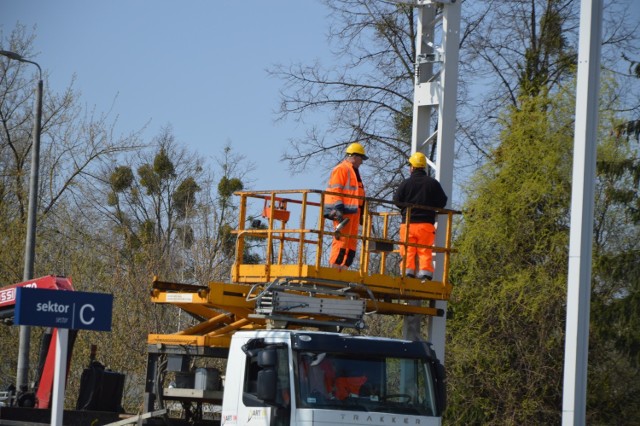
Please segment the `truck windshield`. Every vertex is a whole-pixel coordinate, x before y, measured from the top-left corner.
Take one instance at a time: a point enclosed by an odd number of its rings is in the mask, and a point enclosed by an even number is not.
[[[319,408],[436,416],[436,400],[432,372],[429,365],[420,359],[404,358],[385,356],[364,356],[360,354],[345,355],[320,352],[304,352],[297,353],[296,378],[297,384],[296,399],[298,408]]]

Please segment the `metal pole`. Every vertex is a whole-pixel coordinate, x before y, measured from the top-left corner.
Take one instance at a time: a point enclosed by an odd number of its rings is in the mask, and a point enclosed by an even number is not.
[[[418,33],[416,43],[416,74],[415,78],[412,138],[412,152],[422,152],[427,155],[432,143],[436,142],[436,178],[449,196],[449,205],[452,199],[455,134],[456,125],[459,43],[460,36],[461,2],[454,1],[441,3],[422,1],[417,1],[420,6],[418,20]],[[428,339],[432,344],[439,360],[444,363],[444,354],[447,301],[436,301],[434,306],[446,313],[444,317],[431,317],[428,326]],[[416,316],[406,316],[403,322],[403,338],[416,341],[421,340],[420,317]],[[440,231],[436,233],[436,246],[444,246],[446,217],[440,216],[438,220],[438,227]],[[443,267],[442,254],[436,254],[435,280],[443,276]],[[442,45],[438,47],[434,45],[437,23],[441,23],[440,33]],[[435,64],[440,64],[438,72],[434,73]]]
[[[592,243],[594,208],[594,183],[595,177],[598,112],[601,34],[602,20],[602,0],[581,0],[578,66],[577,75],[573,173],[567,297],[562,422],[563,426],[577,426],[586,424],[586,402],[591,280]]]
[[[31,165],[26,238],[25,253],[25,260],[23,274],[23,281],[27,281],[33,278],[34,272],[36,229],[39,171],[39,163],[41,128],[42,112],[43,84],[41,67],[35,62],[26,59],[14,52],[0,50],[0,54],[14,60],[35,65],[38,69],[39,77],[36,93],[35,111],[33,127],[32,159]],[[29,355],[30,343],[30,326],[20,326],[19,337],[19,347],[16,382],[18,391],[27,390],[28,386]]]
[[[457,99],[459,50],[461,11],[461,2],[454,2],[443,5],[443,35],[444,61],[441,72],[442,96],[438,119],[437,161],[436,178],[449,198],[447,207],[450,208],[453,198],[453,186]],[[432,317],[429,326],[429,338],[440,361],[445,365],[445,341],[447,301],[435,301],[435,307],[442,310],[445,314],[441,317]],[[438,215],[436,239],[436,246],[445,247],[447,215]],[[437,257],[434,277],[443,277],[444,271],[444,261],[443,254],[438,254]]]
[[[56,336],[55,370],[52,402],[51,417],[51,426],[63,426],[65,383],[65,379],[67,375],[67,358],[69,335],[69,329],[63,328],[58,328]]]

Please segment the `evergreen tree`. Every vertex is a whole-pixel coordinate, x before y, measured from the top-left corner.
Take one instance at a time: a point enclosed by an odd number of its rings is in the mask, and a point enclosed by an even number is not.
[[[493,152],[494,160],[479,170],[471,187],[464,217],[465,222],[456,244],[458,252],[454,258],[454,299],[451,304],[454,316],[448,323],[449,343],[447,348],[448,358],[450,409],[447,417],[457,424],[552,424],[557,422],[563,363],[563,323],[567,257],[572,137],[567,127],[572,123],[570,117],[553,99],[542,96],[521,99],[521,109],[513,108],[506,117],[500,147]]]
[[[505,117],[499,147],[492,152],[492,161],[479,170],[469,188],[463,224],[456,245],[458,252],[453,260],[454,289],[451,307],[454,316],[448,322],[449,419],[458,424],[559,424],[562,400],[570,200],[573,144],[573,95],[560,92],[552,97],[544,94],[520,99],[521,108],[511,108]],[[613,114],[604,114],[598,156],[591,327],[588,386],[588,417],[591,424],[607,424],[613,417],[619,425],[634,424],[640,409],[635,397],[638,393],[638,314],[636,301],[638,297],[638,224],[632,214],[638,202],[638,150],[631,141],[606,130],[616,128]]]

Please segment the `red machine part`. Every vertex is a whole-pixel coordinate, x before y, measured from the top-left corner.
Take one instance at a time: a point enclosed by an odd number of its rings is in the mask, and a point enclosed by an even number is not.
[[[52,330],[46,358],[45,358],[43,367],[40,373],[39,381],[37,385],[36,394],[35,407],[40,408],[47,409],[51,408],[51,401],[52,397],[55,372],[55,362],[56,346],[58,329],[54,328]],[[69,370],[73,346],[75,341],[76,330],[70,330],[67,354],[67,364],[66,368],[67,374],[65,380],[68,379]]]
[[[9,316],[13,316],[13,309],[15,305],[16,293],[16,288],[21,287],[72,291],[74,290],[72,284],[71,279],[67,277],[50,275],[22,282],[4,287],[0,289],[0,318],[5,318]]]
[[[0,289],[0,319],[10,324],[13,322],[14,311],[16,300],[16,288],[21,287],[55,290],[70,291],[74,291],[71,279],[67,277],[50,275],[7,286]],[[42,337],[50,339],[46,344],[48,347],[45,357],[41,361],[42,368],[38,373],[37,385],[35,403],[36,408],[50,408],[53,387],[57,333],[57,329],[52,329],[52,333],[47,336],[48,332]],[[72,347],[75,336],[75,332],[72,339],[70,335],[69,346]],[[67,372],[71,354],[71,350],[68,351]]]

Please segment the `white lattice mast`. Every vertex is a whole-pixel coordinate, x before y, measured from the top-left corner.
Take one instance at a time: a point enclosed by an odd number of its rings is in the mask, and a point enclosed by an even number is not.
[[[452,199],[456,111],[461,10],[460,2],[453,0],[418,0],[414,3],[418,8],[418,37],[416,44],[415,82],[412,139],[412,152],[423,152],[429,159],[432,152],[435,152],[435,162],[429,161],[429,166],[435,170],[435,175],[449,197],[449,206]],[[435,306],[445,312],[445,317],[433,317],[429,323],[428,338],[432,342],[439,359],[444,363],[445,328],[446,324],[446,302],[438,301]],[[405,337],[414,340],[421,340],[420,318],[406,318],[405,323]],[[437,253],[434,279],[438,280],[442,278],[443,268],[441,258]],[[444,243],[445,233],[440,231],[436,236],[436,246]],[[438,225],[444,230],[444,221],[439,220]]]

